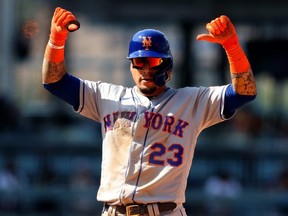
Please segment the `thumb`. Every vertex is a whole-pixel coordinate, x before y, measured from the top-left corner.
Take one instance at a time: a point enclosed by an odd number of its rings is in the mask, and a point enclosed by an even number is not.
[[[213,35],[209,34],[200,34],[195,38],[198,40],[202,40],[214,43],[217,42]]]

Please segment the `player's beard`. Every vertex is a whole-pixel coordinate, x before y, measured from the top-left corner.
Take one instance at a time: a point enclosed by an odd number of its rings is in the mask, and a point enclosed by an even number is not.
[[[150,88],[146,87],[139,87],[139,90],[143,95],[148,96],[155,96],[155,92],[157,91],[159,87],[157,86],[153,86],[155,87],[148,87]]]

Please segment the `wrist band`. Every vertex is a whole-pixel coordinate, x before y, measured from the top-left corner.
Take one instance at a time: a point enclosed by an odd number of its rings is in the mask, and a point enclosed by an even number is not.
[[[54,49],[62,49],[66,46],[65,45],[59,46],[57,46],[51,43],[50,39],[48,42],[48,44],[49,46]]]

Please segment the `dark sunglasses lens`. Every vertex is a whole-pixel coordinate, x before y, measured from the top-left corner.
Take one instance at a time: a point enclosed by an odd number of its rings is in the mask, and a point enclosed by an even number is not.
[[[143,67],[145,62],[146,61],[142,58],[133,58],[132,61],[133,66],[139,67]]]
[[[149,63],[150,67],[154,67],[159,66],[162,62],[162,58],[147,58],[147,60]]]
[[[157,58],[149,57],[147,58],[134,58],[132,59],[132,63],[134,67],[143,67],[146,62],[148,63],[150,67],[155,67],[160,65],[163,61],[163,59],[161,58]]]

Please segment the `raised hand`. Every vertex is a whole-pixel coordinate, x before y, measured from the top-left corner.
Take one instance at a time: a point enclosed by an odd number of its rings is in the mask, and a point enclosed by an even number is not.
[[[231,40],[229,39],[237,39],[237,35],[234,26],[228,17],[224,15],[221,16],[213,20],[209,23],[206,26],[206,28],[209,32],[209,34],[201,34],[197,36],[197,40],[203,40],[214,43],[218,43],[223,45],[226,42]]]

